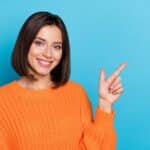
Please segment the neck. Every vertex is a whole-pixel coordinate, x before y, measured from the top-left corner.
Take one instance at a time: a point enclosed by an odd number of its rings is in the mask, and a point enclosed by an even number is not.
[[[21,77],[20,81],[19,79],[18,82],[19,84],[24,87],[29,89],[38,90],[43,89],[47,89],[53,86],[53,84],[51,80],[50,81],[50,77],[46,77],[40,78],[36,81],[32,81],[30,80],[26,77]]]

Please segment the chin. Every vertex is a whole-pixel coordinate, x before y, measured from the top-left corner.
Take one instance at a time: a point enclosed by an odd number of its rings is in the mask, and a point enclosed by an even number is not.
[[[36,73],[42,76],[46,76],[50,75],[50,71],[38,71],[37,69]]]
[[[43,69],[45,70],[42,69],[40,69],[38,68],[39,69],[33,68],[32,68],[32,73],[36,76],[37,75],[38,76],[45,77],[43,76],[47,77],[45,76],[50,76],[50,70],[45,69],[47,70]]]

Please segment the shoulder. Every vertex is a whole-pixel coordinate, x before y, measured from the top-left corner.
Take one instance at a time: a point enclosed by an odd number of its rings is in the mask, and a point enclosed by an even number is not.
[[[63,87],[64,90],[71,93],[75,93],[79,95],[80,94],[86,94],[86,91],[82,84],[78,82],[71,80],[69,80]]]
[[[17,92],[16,91],[15,88],[16,90],[15,85],[15,81],[11,81],[11,82],[5,84],[1,86],[0,87],[0,100],[6,97],[11,95],[13,92],[13,94]]]
[[[10,81],[12,82],[6,83],[0,86],[0,121],[4,120],[2,119],[8,116],[6,116],[6,115],[10,116],[8,115],[9,113],[9,109],[12,105],[11,100],[13,96],[14,92],[14,87],[13,89],[14,85],[14,81]]]
[[[0,87],[0,93],[2,93],[5,92],[3,93],[8,92],[13,89],[13,88],[15,84],[13,83],[16,81],[12,81],[12,82],[7,83],[1,86]]]
[[[66,88],[79,89],[83,89],[83,86],[78,82],[71,80],[69,80],[65,85]]]

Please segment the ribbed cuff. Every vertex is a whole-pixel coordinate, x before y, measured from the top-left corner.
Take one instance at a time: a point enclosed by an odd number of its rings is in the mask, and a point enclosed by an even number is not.
[[[112,126],[113,124],[113,122],[115,114],[114,110],[113,109],[111,113],[109,113],[105,112],[99,108],[97,108],[96,111],[94,124],[97,126],[104,126],[102,125],[107,126]]]

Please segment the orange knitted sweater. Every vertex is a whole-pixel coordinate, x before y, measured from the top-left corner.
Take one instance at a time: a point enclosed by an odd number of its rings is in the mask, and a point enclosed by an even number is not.
[[[104,112],[98,108],[96,110],[95,119],[93,119],[92,114],[91,104],[84,89],[80,84],[70,81],[64,85],[56,89],[36,90],[30,90],[22,87],[15,81],[12,82],[0,87],[0,150],[115,150],[115,131],[113,125],[114,112],[109,114]]]

